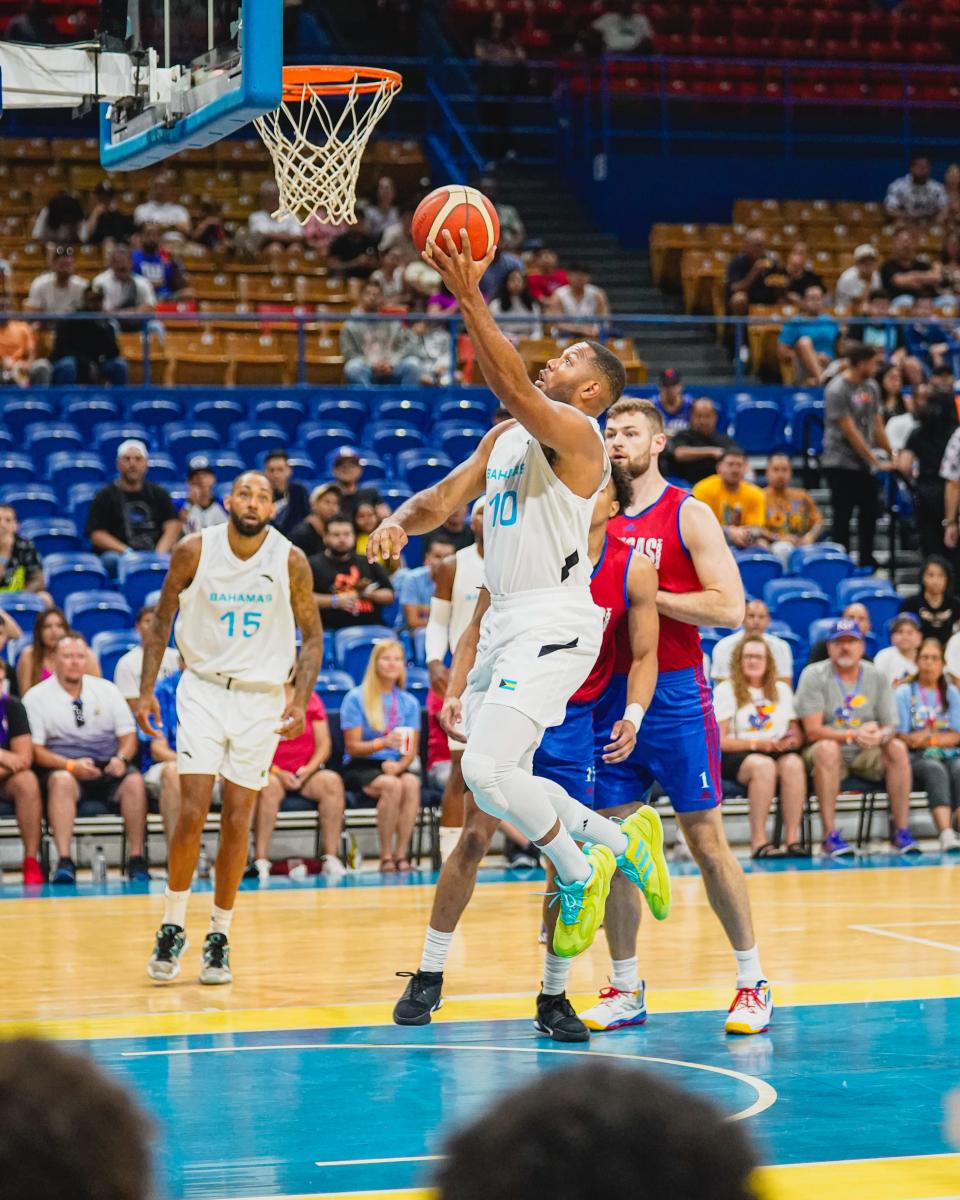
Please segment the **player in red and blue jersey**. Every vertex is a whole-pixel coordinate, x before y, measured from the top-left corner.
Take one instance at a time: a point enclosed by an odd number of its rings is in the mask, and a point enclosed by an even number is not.
[[[659,457],[666,445],[662,417],[650,401],[624,397],[608,411],[605,438],[611,460],[625,469],[631,477],[631,504],[610,522],[610,530],[652,560],[659,573],[657,604],[660,616],[659,673],[657,687],[643,724],[643,734],[630,758],[618,763],[597,762],[596,801],[606,807],[638,801],[655,779],[668,793],[694,859],[699,865],[709,900],[731,943],[737,960],[737,991],[726,1020],[726,1032],[750,1034],[766,1030],[772,1011],[771,991],[761,969],[744,875],[725,838],[720,811],[719,734],[709,686],[703,671],[698,626],[739,627],[744,615],[744,594],[739,572],[716,518],[706,505],[666,482],[659,470]],[[600,741],[611,714],[618,712],[624,692],[623,661],[595,715],[595,734]],[[622,1007],[615,997],[608,997],[611,1012]],[[619,1026],[599,1024],[593,1028],[614,1028]]]

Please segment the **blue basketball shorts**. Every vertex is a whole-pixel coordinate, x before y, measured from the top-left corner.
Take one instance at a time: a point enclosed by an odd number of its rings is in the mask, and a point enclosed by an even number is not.
[[[534,775],[549,779],[561,786],[572,797],[588,807],[594,808],[593,717],[594,703],[568,704],[563,723],[547,728],[533,759],[532,770]]]
[[[636,748],[627,760],[613,765],[602,761],[602,746],[608,743],[611,727],[623,715],[626,699],[626,675],[615,675],[609,688],[594,708],[595,768],[595,809],[608,808],[638,802],[655,781],[668,795],[676,812],[705,811],[722,803],[720,766],[719,731],[713,708],[712,693],[701,667],[691,668],[661,673],[650,705],[639,730]]]

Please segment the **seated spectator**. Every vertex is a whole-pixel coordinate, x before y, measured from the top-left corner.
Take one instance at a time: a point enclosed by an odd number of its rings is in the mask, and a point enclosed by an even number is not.
[[[348,319],[340,329],[340,352],[344,359],[344,379],[348,384],[369,387],[377,383],[392,383],[413,386],[420,385],[423,365],[413,352],[414,340],[412,332],[398,320],[363,321]],[[377,285],[369,282],[362,287],[355,313],[368,315],[379,314],[383,301],[383,293]]]
[[[355,552],[356,536],[352,521],[344,512],[328,520],[324,536],[324,551],[308,559],[313,573],[313,591],[325,628],[329,630],[383,624],[382,611],[394,601],[394,593],[387,574],[379,564],[371,564]]]
[[[811,286],[806,289],[800,302],[800,314],[786,321],[779,336],[779,353],[781,365],[793,367],[795,383],[799,385],[807,382],[818,383],[824,369],[836,356],[840,327],[834,319],[823,312],[824,294],[820,286]]]
[[[790,555],[796,547],[816,544],[823,530],[823,518],[818,506],[807,489],[791,487],[792,470],[789,455],[776,452],[768,458],[764,496],[766,517],[765,528],[772,550],[781,560],[785,569],[789,568]]]
[[[0,592],[29,592],[39,595],[50,608],[53,600],[45,590],[45,578],[41,559],[33,541],[19,535],[19,524],[15,508],[11,505],[0,504]]]
[[[850,775],[886,785],[894,827],[892,847],[900,853],[919,853],[919,847],[909,831],[909,801],[911,782],[909,762],[904,743],[895,738],[897,715],[892,691],[873,665],[863,661],[864,640],[857,622],[845,619],[837,621],[828,639],[829,662],[809,664],[801,674],[796,695],[796,709],[809,744],[804,751],[804,758],[811,773],[821,815],[824,855],[837,859],[855,852],[836,829],[836,799],[844,778]]]
[[[514,318],[500,326],[502,331],[509,340],[515,343],[524,338],[540,338],[544,335],[540,318],[542,311],[537,301],[533,299],[528,287],[526,278],[522,271],[516,269],[508,274],[499,292],[490,302],[490,312],[496,318],[507,317]]]
[[[273,489],[275,511],[269,523],[286,535],[306,518],[310,509],[309,492],[304,484],[292,479],[293,471],[287,452],[279,448],[268,453],[265,458],[263,472]]]
[[[532,253],[527,280],[529,291],[534,300],[542,304],[548,300],[559,288],[569,283],[567,272],[559,268],[557,253],[549,247],[542,246]]]
[[[248,216],[247,231],[254,253],[275,254],[286,250],[293,245],[300,245],[304,238],[304,231],[296,217],[288,213],[277,215],[280,204],[279,190],[273,180],[264,180],[259,189],[260,208]]]
[[[162,173],[153,177],[148,188],[148,200],[138,205],[133,212],[133,222],[138,230],[151,223],[158,226],[162,237],[166,240],[181,241],[187,237],[192,226],[192,220],[186,207],[171,198],[173,180],[170,173]]]
[[[914,302],[910,313],[911,321],[902,327],[908,353],[927,367],[936,370],[946,365],[959,347],[953,332],[934,319],[933,301],[928,297],[919,297]]]
[[[869,298],[860,304],[859,315],[867,319],[864,324],[851,325],[847,333],[846,350],[854,343],[860,343],[873,349],[878,356],[882,356],[882,362],[898,369],[907,382],[916,387],[925,379],[925,372],[921,363],[908,353],[903,327],[890,321],[891,305],[887,294],[881,290],[870,293]],[[828,382],[826,373],[822,378],[823,383]],[[844,361],[840,367],[846,366]]]
[[[327,261],[328,268],[348,279],[357,279],[368,280],[373,271],[378,266],[378,248],[381,235],[373,233],[366,219],[362,218],[355,224],[351,226],[330,243]]]
[[[915,678],[918,670],[917,660],[919,649],[923,641],[918,618],[912,613],[901,613],[891,624],[890,629],[891,645],[879,650],[874,661],[876,668],[893,689]]]
[[[763,277],[764,286],[774,294],[773,303],[786,303],[800,305],[808,288],[815,287],[825,291],[822,277],[811,269],[809,262],[809,250],[806,242],[797,242],[791,248],[782,269],[776,265]]]
[[[53,676],[56,663],[56,648],[60,641],[70,633],[65,615],[59,607],[52,607],[38,615],[34,625],[31,644],[24,647],[19,656],[16,666],[17,689],[22,697],[37,684]],[[91,649],[84,643],[86,651],[84,674],[100,676],[101,672],[99,664]]]
[[[83,208],[77,196],[71,192],[63,190],[53,195],[41,210],[34,224],[31,235],[34,241],[74,244],[80,241],[80,232],[84,219]]]
[[[133,273],[131,249],[125,244],[116,244],[110,250],[108,256],[109,267],[94,278],[93,285],[101,294],[103,299],[102,307],[104,312],[121,314],[150,313],[156,309],[156,295],[152,286],[147,279]],[[129,323],[131,328],[141,329],[140,323]]]
[[[406,304],[409,290],[404,277],[405,268],[400,247],[394,246],[380,256],[380,266],[370,275],[370,282],[380,287],[384,303],[391,306]]]
[[[420,805],[420,779],[410,769],[418,756],[421,725],[420,705],[405,689],[406,665],[403,649],[399,642],[386,640],[374,645],[361,685],[348,692],[342,703],[340,717],[347,756],[344,777],[347,788],[376,801],[381,872],[408,871],[412,868],[409,857],[410,841]]]
[[[918,255],[915,235],[908,229],[900,229],[893,236],[891,247],[891,257],[883,262],[880,269],[883,290],[891,297],[906,295],[916,298],[920,296],[935,296],[941,283],[943,272],[939,263],[932,264],[924,255]]]
[[[24,321],[4,319],[0,319],[0,384],[20,387],[35,386],[44,386],[50,382],[51,372],[49,363],[45,359],[37,358],[37,339],[33,326]]]
[[[876,376],[876,380],[880,393],[880,413],[890,438],[890,421],[905,415],[909,412],[903,388],[903,376],[898,365],[892,362],[882,365]],[[910,432],[908,428],[901,447]]]
[[[955,456],[960,450],[960,438],[954,439],[956,420],[952,381],[948,379],[945,386],[937,376],[931,376],[931,386],[923,385],[915,390],[913,402],[914,426],[896,460],[896,470],[909,483],[914,509],[914,517],[922,555],[939,554],[949,558],[951,549],[956,543],[952,540],[951,527],[944,518],[950,511],[956,484],[950,482],[954,476],[960,479],[960,463]]]
[[[468,518],[469,511],[467,507],[463,507],[452,512],[438,528],[425,536],[423,548],[427,549],[436,541],[452,545],[455,552],[475,544],[475,538],[471,522]]]
[[[612,55],[653,53],[653,29],[647,17],[635,9],[633,0],[607,0],[606,11],[592,21],[591,28],[598,32],[602,39],[604,52]]]
[[[188,290],[188,283],[181,264],[161,243],[161,227],[154,222],[148,222],[141,227],[139,238],[139,248],[133,250],[131,257],[132,272],[148,281],[158,299],[167,300],[181,298]]]
[[[931,178],[931,165],[928,156],[923,153],[913,153],[910,159],[908,174],[892,181],[888,188],[884,203],[885,210],[890,217],[923,226],[939,220],[947,213],[947,194],[943,185]]]
[[[458,301],[444,281],[441,279],[437,290],[428,297],[427,308],[428,315],[455,315],[459,310]]]
[[[297,738],[279,742],[270,771],[270,777],[258,796],[254,820],[255,864],[260,880],[268,879],[270,872],[269,845],[282,803],[288,795],[300,797],[317,805],[323,850],[322,871],[329,880],[336,882],[343,878],[345,869],[339,858],[339,843],[344,823],[345,796],[343,779],[334,771],[326,768],[332,744],[325,708],[319,696],[313,692],[307,704],[305,731]],[[293,696],[293,685],[286,684],[288,702]]]
[[[766,825],[775,797],[779,795],[789,857],[808,857],[801,844],[801,824],[807,789],[806,772],[799,751],[804,741],[795,712],[791,687],[781,679],[772,653],[765,640],[744,635],[737,641],[730,663],[730,677],[715,688],[714,705],[720,733],[722,778],[747,788],[751,838],[751,856],[756,859],[777,856],[777,846],[767,838]]]
[[[38,781],[33,769],[33,743],[26,711],[20,699],[8,693],[7,663],[0,659],[0,782],[0,812],[3,805],[12,805],[24,848],[22,879],[23,885],[40,885],[47,881],[39,862],[42,806]]]
[[[526,237],[526,231],[521,217],[516,207],[502,201],[499,194],[499,181],[493,175],[485,175],[478,184],[479,189],[494,204],[500,224],[500,235],[499,244],[509,251],[520,253]]]
[[[960,815],[960,690],[945,676],[943,645],[937,638],[923,640],[917,656],[917,677],[896,688],[897,731],[909,750],[914,790],[925,790],[943,854],[960,851],[960,838],[954,825]]]
[[[554,326],[554,336],[568,338],[596,338],[600,334],[600,319],[610,314],[609,303],[605,292],[591,283],[589,268],[579,265],[572,265],[568,270],[569,282],[555,291],[546,304],[546,311],[550,316],[567,318]]]
[[[776,293],[767,287],[764,281],[766,274],[777,266],[775,257],[768,252],[765,232],[761,229],[752,229],[746,233],[741,253],[732,257],[728,262],[726,276],[727,310],[730,315],[747,315],[750,305],[764,305],[774,303]]]
[[[308,558],[323,551],[323,537],[327,521],[342,511],[343,495],[339,486],[335,483],[324,483],[316,486],[309,495],[310,510],[302,522],[293,527],[287,535],[290,541],[301,549]],[[358,544],[358,553],[363,553]]]
[[[189,235],[189,241],[197,245],[206,247],[210,252],[227,249],[228,235],[224,220],[222,203],[218,200],[210,197],[204,197],[200,203],[199,217],[192,225]]]
[[[663,418],[664,432],[668,438],[689,427],[693,398],[683,390],[683,376],[676,368],[668,367],[661,371],[658,382],[658,395],[653,402]]]
[[[487,303],[501,291],[506,277],[514,270],[524,270],[523,261],[518,255],[499,246],[493,260],[480,281],[480,291]]]
[[[461,382],[461,372],[451,370],[450,337],[448,329],[441,325],[416,319],[409,327],[412,335],[411,352],[422,364],[421,383],[427,386],[448,386],[453,382]]]
[[[368,233],[378,241],[385,229],[399,221],[399,213],[396,202],[397,198],[396,184],[390,176],[384,175],[377,180],[374,202],[363,207],[363,213]]]
[[[136,727],[130,709],[113,683],[85,673],[88,649],[81,638],[68,634],[59,640],[54,656],[55,674],[29,690],[24,700],[32,731],[36,762],[45,784],[48,820],[59,858],[53,884],[74,884],[77,870],[70,854],[78,802],[94,801],[109,808],[116,806],[123,816],[129,853],[126,876],[132,881],[144,881],[150,878],[143,850],[147,807],[144,780],[134,766],[138,751]]]
[[[102,316],[83,320],[64,320],[57,323],[54,336],[52,381],[55,386],[72,386],[78,383],[105,383],[114,386],[124,386],[128,379],[128,364],[121,355],[114,322]],[[89,313],[102,313],[103,293],[97,286],[91,285],[86,288],[80,310]]]
[[[882,281],[878,270],[879,254],[874,246],[865,243],[856,247],[853,253],[853,264],[845,269],[838,278],[835,289],[835,299],[837,304],[843,304],[852,307],[882,289]]]
[[[452,540],[447,543],[440,534],[435,533],[424,553],[424,564],[405,573],[397,586],[397,599],[400,605],[403,626],[410,631],[426,627],[430,613],[430,603],[434,593],[437,570],[456,553]]]
[[[743,627],[720,640],[714,647],[711,658],[711,678],[715,684],[730,678],[732,657],[735,649],[747,637],[764,641],[774,661],[776,678],[791,685],[793,676],[793,653],[789,643],[768,631],[771,619],[769,609],[763,600],[753,599],[746,602]]]
[[[389,513],[389,509],[384,503],[376,487],[362,484],[363,465],[358,451],[351,446],[341,446],[334,454],[332,462],[332,473],[341,494],[340,511],[351,517],[355,516],[358,505],[368,503],[375,507],[381,518]]]
[[[137,615],[134,631],[142,644],[133,647],[119,658],[115,666],[113,681],[133,712],[140,693],[140,683],[143,660],[142,640],[149,630],[151,619],[156,609],[156,605],[143,605]],[[157,676],[157,680],[162,680],[181,671],[178,650],[168,646],[164,651]]]
[[[186,477],[188,491],[187,498],[178,511],[181,524],[181,536],[198,533],[207,528],[225,523],[228,518],[224,507],[215,494],[216,475],[207,455],[197,454],[188,459]]]
[[[854,622],[857,626],[864,639],[873,630],[869,611],[864,604],[855,601],[844,608],[841,615],[841,619]],[[829,657],[829,638],[823,638],[812,644],[808,658],[808,663],[826,662]],[[874,661],[864,652],[863,661],[868,662]]]
[[[395,249],[400,253],[401,262],[405,265],[420,261],[419,254],[413,241],[411,232],[413,216],[415,211],[415,204],[407,204],[401,210],[399,220],[389,225],[384,229],[377,247],[382,260],[382,256]],[[336,235],[330,239],[329,245],[342,233],[351,229],[348,225],[332,227]]]
[[[760,488],[745,480],[747,461],[744,451],[737,445],[725,450],[717,463],[717,473],[699,481],[693,488],[693,496],[705,503],[714,513],[723,528],[726,539],[733,546],[741,548],[766,540],[766,510],[764,494]]]
[[[935,638],[945,646],[954,632],[955,625],[960,618],[960,598],[956,593],[952,566],[944,557],[935,554],[927,557],[922,566],[919,575],[919,590],[903,599],[900,605],[901,612],[914,614],[919,621],[920,629],[924,639]]]
[[[78,311],[82,306],[88,284],[86,279],[74,273],[74,251],[71,245],[58,245],[54,251],[51,270],[42,273],[33,279],[24,306],[26,310],[48,313],[65,313]]]
[[[136,230],[132,216],[120,210],[118,194],[110,182],[103,179],[93,191],[94,204],[81,228],[81,239],[85,244],[100,245],[106,242],[129,242]]]
[[[669,440],[669,475],[684,480],[692,486],[714,474],[720,458],[729,450],[735,447],[735,443],[726,435],[717,431],[717,408],[709,398],[699,398],[691,404],[689,414],[689,428],[682,429]]]
[[[147,481],[148,462],[146,445],[135,439],[128,439],[118,446],[117,457],[118,478],[95,493],[88,512],[86,533],[108,572],[115,576],[121,556],[132,551],[154,550],[169,553],[181,533],[180,521],[169,493],[163,486]]]

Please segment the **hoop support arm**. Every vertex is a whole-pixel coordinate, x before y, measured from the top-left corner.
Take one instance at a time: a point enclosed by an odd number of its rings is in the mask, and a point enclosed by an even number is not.
[[[77,107],[89,99],[109,101],[139,95],[150,103],[160,103],[170,100],[172,73],[159,68],[156,51],[151,48],[138,74],[136,65],[127,53],[102,51],[97,43],[83,43],[71,46],[47,47],[0,42],[0,81],[3,108]]]

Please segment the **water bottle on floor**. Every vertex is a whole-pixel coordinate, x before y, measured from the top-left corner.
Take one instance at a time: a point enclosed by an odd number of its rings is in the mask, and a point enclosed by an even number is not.
[[[210,860],[205,845],[201,845],[200,852],[198,858],[196,873],[197,878],[201,880],[209,880],[211,875]]]
[[[102,845],[95,848],[95,854],[92,866],[92,880],[94,884],[102,884],[107,882],[108,876],[108,870],[106,860]]]

